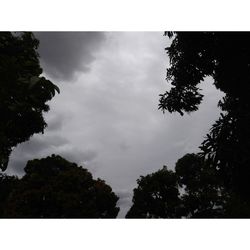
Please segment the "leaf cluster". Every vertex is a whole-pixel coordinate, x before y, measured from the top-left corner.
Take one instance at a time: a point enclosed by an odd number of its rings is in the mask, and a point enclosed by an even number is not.
[[[241,199],[249,200],[250,190],[248,183],[250,176],[250,102],[249,94],[250,90],[250,32],[171,32],[166,34],[172,39],[172,43],[166,50],[170,60],[170,66],[167,70],[167,79],[173,87],[161,96],[159,104],[159,109],[171,112],[178,112],[182,115],[186,112],[191,112],[197,110],[202,100],[202,96],[198,85],[208,76],[212,77],[216,88],[225,93],[224,98],[219,101],[218,105],[222,110],[220,117],[213,125],[209,133],[200,148],[202,156],[213,165],[218,171],[220,178],[227,189],[237,193],[237,197],[241,197]]]
[[[244,199],[230,189],[225,186],[216,168],[202,157],[198,154],[187,154],[178,160],[175,166],[175,171],[169,170],[166,167],[151,174],[145,176],[141,176],[137,181],[138,187],[134,189],[133,203],[125,218],[245,218],[250,216],[250,202]]]
[[[0,32],[0,100],[1,98],[0,109],[1,118],[0,121],[0,167],[3,171],[7,168],[9,156],[13,148],[18,144],[27,140],[35,133],[43,132],[46,125],[43,116],[43,112],[46,112],[50,109],[46,102],[52,99],[56,92],[59,92],[59,88],[40,74],[42,74],[42,69],[39,63],[39,57],[37,50],[39,42],[32,33],[28,32],[18,34],[14,34],[10,32]]]
[[[119,208],[116,205],[118,198],[112,191],[110,186],[100,179],[95,180],[86,168],[78,167],[75,163],[71,163],[59,156],[53,155],[43,159],[36,159],[28,162],[25,168],[25,175],[20,179],[15,179],[15,185],[11,186],[6,193],[6,197],[2,204],[3,208],[2,217],[7,218],[115,218],[119,212]],[[9,186],[4,183],[4,178],[0,178],[0,185],[3,185],[6,190]],[[10,184],[14,181],[11,179]]]

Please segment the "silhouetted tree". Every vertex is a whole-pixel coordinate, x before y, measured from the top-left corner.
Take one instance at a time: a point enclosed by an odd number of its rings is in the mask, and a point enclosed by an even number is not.
[[[165,165],[161,170],[146,176],[141,176],[137,181],[138,187],[134,189],[133,204],[126,216],[126,218],[178,218],[180,215],[180,203],[178,187],[177,182],[177,178],[174,172],[170,170],[169,171]]]
[[[223,217],[225,213],[224,209],[226,196],[225,191],[218,177],[217,170],[214,166],[210,164],[206,161],[199,155],[195,154],[187,154],[177,161],[175,168],[176,175],[178,180],[178,184],[182,191],[181,199],[183,207],[182,214],[183,217],[198,218],[217,218]]]
[[[250,88],[250,32],[232,32],[228,33],[224,32],[168,32],[167,34],[172,40],[171,46],[166,49],[170,59],[170,68],[167,69],[167,80],[171,82],[172,88],[161,96],[159,106],[160,110],[172,112],[178,111],[182,116],[184,112],[191,112],[197,110],[202,98],[198,84],[208,76],[212,77],[217,88],[225,93],[225,97],[218,103],[223,112],[218,120],[212,127],[210,132],[201,146],[201,154],[212,164],[218,169],[218,175],[227,191],[236,195],[240,200],[245,201],[249,200],[250,194],[250,188],[248,182],[250,178],[250,108],[250,100],[249,96]]]
[[[16,186],[18,182],[18,178],[15,176],[9,176],[5,174],[0,174],[0,218],[2,218],[5,210],[6,210],[6,203],[10,194],[14,189]]]
[[[4,217],[11,218],[115,218],[119,212],[119,208],[116,205],[118,198],[112,191],[111,187],[107,185],[104,181],[100,179],[94,180],[86,168],[78,167],[75,163],[71,163],[59,156],[52,155],[52,156],[40,160],[36,159],[28,162],[25,168],[25,174],[14,189],[10,194],[5,207]]]
[[[246,218],[250,217],[250,201],[243,199],[234,192],[228,190],[223,184],[215,166],[198,154],[187,154],[178,160],[175,166],[175,171],[166,170],[166,167],[156,172],[140,178],[137,182],[139,186],[134,189],[133,203],[125,218]]]
[[[18,34],[14,34],[10,32],[0,32],[0,111],[1,115],[0,124],[0,169],[4,170],[7,168],[9,156],[13,148],[19,143],[26,141],[35,133],[43,132],[46,125],[42,112],[46,112],[50,109],[46,102],[52,99],[55,94],[55,91],[59,92],[58,87],[44,77],[40,76],[42,72],[39,62],[39,56],[37,52],[39,41],[29,32]]]

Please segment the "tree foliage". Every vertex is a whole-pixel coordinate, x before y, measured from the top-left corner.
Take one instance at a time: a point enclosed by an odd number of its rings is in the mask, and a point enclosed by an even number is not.
[[[14,34],[10,32],[0,32],[0,100],[1,98],[0,109],[1,116],[0,123],[0,167],[3,171],[7,168],[9,156],[13,148],[18,144],[27,140],[35,133],[43,132],[46,125],[42,112],[46,112],[50,109],[46,102],[52,99],[56,92],[60,93],[58,87],[41,75],[43,73],[39,63],[39,57],[37,50],[39,42],[32,33],[28,32],[18,34]]]
[[[179,217],[179,207],[180,203],[179,194],[177,183],[177,179],[175,173],[170,170],[169,171],[165,165],[161,170],[146,176],[141,176],[137,181],[138,187],[134,189],[133,204],[126,216],[126,218],[175,218]]]
[[[18,178],[15,176],[9,176],[5,174],[0,174],[0,218],[2,218],[6,209],[6,203],[9,196],[12,191],[16,186],[18,182]]]
[[[250,79],[249,73],[250,53],[250,34],[246,33],[204,32],[176,32],[170,47],[166,48],[167,53],[170,59],[170,63],[171,67],[167,69],[167,80],[171,82],[173,88],[162,95],[159,107],[163,110],[167,110],[171,112],[188,112],[197,110],[198,106],[201,102],[202,96],[197,85],[208,76],[213,76],[215,86],[226,94],[235,98],[242,98],[248,96],[247,91],[250,88],[247,83]]]
[[[174,171],[169,170],[165,167],[157,172],[145,176],[141,176],[137,181],[138,187],[134,189],[133,203],[125,218],[248,218],[250,215],[250,203],[247,199],[242,199],[234,192],[228,190],[223,184],[216,168],[202,157],[198,154],[187,154],[177,161]]]
[[[172,112],[178,112],[182,115],[186,112],[191,112],[197,110],[203,96],[200,92],[199,85],[207,76],[212,76],[216,88],[224,92],[225,96],[218,104],[222,111],[219,119],[215,122],[205,140],[201,146],[201,154],[217,168],[219,177],[229,192],[233,192],[238,195],[241,200],[249,200],[250,190],[248,183],[250,176],[250,108],[250,100],[249,96],[250,84],[250,33],[246,32],[175,32],[177,33],[170,32],[166,34],[172,39],[172,43],[166,50],[170,60],[170,66],[167,70],[167,80],[171,83],[172,88],[161,96],[159,106],[160,110]]]
[[[183,208],[183,217],[199,218],[212,218],[223,217],[224,213],[223,209],[225,201],[224,190],[218,178],[217,172],[216,168],[208,162],[203,160],[199,155],[195,154],[187,154],[177,161],[175,168],[175,172],[177,176],[179,188],[183,189],[181,197]]]
[[[9,194],[7,200],[4,204],[4,210],[3,217],[8,218],[115,218],[119,212],[119,208],[116,205],[118,198],[112,191],[110,186],[100,179],[94,180],[91,174],[88,170],[78,166],[74,163],[71,163],[59,156],[52,155],[52,156],[40,160],[36,159],[28,162],[25,168],[25,174],[18,182]]]

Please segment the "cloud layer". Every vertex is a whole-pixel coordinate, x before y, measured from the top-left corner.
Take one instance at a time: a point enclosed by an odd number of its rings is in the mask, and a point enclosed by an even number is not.
[[[87,72],[90,70],[91,64],[95,59],[95,53],[100,47],[105,37],[104,33],[98,32],[36,32],[35,35],[41,42],[38,50],[41,57],[41,62],[45,72],[51,76],[58,79],[63,79],[70,80],[79,72]]]
[[[103,178],[120,197],[119,203],[121,210],[119,217],[124,217],[131,204],[133,189],[137,186],[136,181],[139,177],[153,172],[165,165],[173,168],[177,159],[190,152],[196,152],[205,135],[219,114],[217,103],[222,94],[213,87],[211,79],[206,79],[205,83],[201,84],[205,97],[200,109],[196,112],[182,117],[177,114],[162,114],[158,109],[159,94],[164,92],[167,87],[165,77],[168,60],[164,50],[168,43],[168,39],[159,32],[122,32],[90,33],[42,33],[38,35],[41,46],[40,52],[46,75],[50,76],[51,80],[61,88],[61,94],[56,96],[50,103],[51,110],[45,115],[48,126],[43,135],[36,135],[29,141],[18,146],[12,154],[9,170],[12,173],[21,173],[26,161],[33,158],[42,157],[54,153],[60,154],[69,160],[85,165],[95,177]]]

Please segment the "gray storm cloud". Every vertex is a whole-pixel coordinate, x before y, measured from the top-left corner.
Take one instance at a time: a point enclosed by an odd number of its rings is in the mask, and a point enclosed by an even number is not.
[[[80,149],[72,145],[69,140],[62,136],[49,133],[43,135],[35,135],[28,141],[19,145],[18,147],[13,150],[12,156],[9,163],[9,167],[7,173],[11,174],[24,175],[24,168],[28,160],[32,160],[35,158],[41,158],[46,157],[52,154],[60,155],[66,159],[77,164],[85,166],[85,164],[94,160],[97,156],[97,152],[87,149]]]
[[[45,74],[60,87],[61,93],[54,98],[49,104],[51,108],[45,115],[48,126],[43,135],[34,135],[30,141],[19,145],[12,153],[8,172],[21,174],[27,160],[44,157],[53,154],[59,154],[69,160],[85,166],[95,176],[104,179],[120,197],[119,204],[121,211],[118,217],[124,217],[131,204],[133,189],[137,186],[136,181],[141,175],[145,175],[160,169],[164,164],[173,169],[176,161],[186,153],[196,152],[204,137],[213,123],[219,116],[219,110],[216,105],[222,95],[213,87],[211,79],[206,79],[205,83],[201,84],[205,98],[198,111],[182,117],[177,114],[163,114],[158,109],[159,94],[163,93],[168,86],[165,78],[168,59],[164,49],[167,45],[168,41],[161,32],[121,32],[93,33],[86,32],[80,33],[47,33],[35,33],[40,40],[40,52]],[[71,82],[75,74],[74,84],[66,84]]]
[[[35,32],[35,35],[40,41],[39,49],[38,50],[41,57],[41,61],[43,68],[46,73],[54,78],[68,80],[72,79],[77,72],[87,72],[90,70],[91,64],[95,59],[95,53],[100,47],[102,43],[105,39],[104,33],[98,32]]]
[[[54,148],[58,148],[68,143],[67,139],[60,136],[54,135],[45,136],[41,135],[36,135],[32,137],[31,136],[30,140],[21,144],[13,150],[12,155],[10,159],[9,166],[6,173],[22,175],[24,172],[24,168],[28,160],[31,160],[35,158],[39,158],[45,156],[51,152]]]

